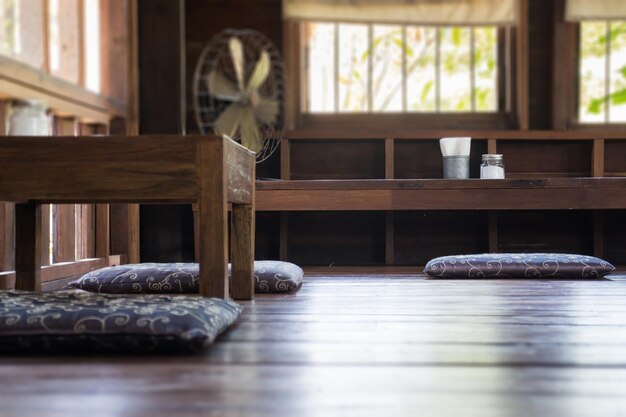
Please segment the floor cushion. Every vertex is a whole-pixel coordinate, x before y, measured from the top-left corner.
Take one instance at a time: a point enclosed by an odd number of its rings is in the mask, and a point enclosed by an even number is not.
[[[440,278],[517,278],[521,279],[534,278],[580,278],[584,279],[601,277],[611,272],[615,269],[613,265],[606,261],[596,257],[583,255],[552,253],[492,253],[488,254],[456,255],[439,257],[429,260],[423,271],[431,277]]]
[[[129,264],[103,268],[87,273],[77,280],[69,283],[69,287],[93,292],[108,293],[182,293],[193,294],[199,292],[199,267],[197,263],[145,263],[141,264]],[[304,276],[303,270],[295,264],[281,261],[254,261],[255,293],[279,293],[297,290],[301,286]]]
[[[18,291],[0,291],[0,352],[45,352],[104,351],[130,352],[169,351],[193,351],[209,346],[220,333],[237,320],[242,308],[234,302],[197,296],[145,295],[121,295],[97,294],[74,290],[49,293],[37,293]]]

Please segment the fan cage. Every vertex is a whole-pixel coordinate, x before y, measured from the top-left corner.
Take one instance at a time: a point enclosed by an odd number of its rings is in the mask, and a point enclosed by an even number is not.
[[[256,155],[257,164],[269,158],[278,147],[283,134],[284,118],[284,88],[285,84],[284,69],[279,51],[271,41],[264,35],[257,31],[249,29],[228,29],[221,32],[211,39],[202,51],[195,69],[193,87],[195,114],[198,127],[202,134],[214,134],[214,123],[217,118],[232,102],[225,100],[221,100],[210,94],[207,80],[210,73],[214,71],[220,72],[237,85],[235,72],[229,48],[229,41],[234,35],[241,40],[245,62],[244,75],[245,82],[249,79],[259,58],[262,51],[266,51],[270,58],[271,67],[268,77],[259,90],[261,96],[277,100],[279,104],[279,111],[275,122],[269,124],[263,123],[258,126],[263,138],[262,148]],[[233,139],[241,143],[240,136],[236,135]]]

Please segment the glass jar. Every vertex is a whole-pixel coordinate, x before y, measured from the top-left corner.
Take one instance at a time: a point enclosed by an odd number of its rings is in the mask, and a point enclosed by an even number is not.
[[[48,136],[50,133],[50,126],[49,119],[46,113],[47,111],[45,104],[41,101],[37,100],[21,100],[14,102],[10,115],[9,124],[9,130],[8,134],[14,136]]]
[[[481,179],[505,179],[505,173],[502,154],[483,154],[482,157],[480,176]]]

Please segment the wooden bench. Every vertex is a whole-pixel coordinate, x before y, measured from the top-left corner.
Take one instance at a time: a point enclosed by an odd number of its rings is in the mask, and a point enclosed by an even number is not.
[[[305,180],[257,181],[257,198],[256,207],[258,211],[351,211],[374,210],[386,211],[407,210],[503,210],[540,209],[626,209],[626,178],[548,178],[550,179],[458,180],[430,179],[402,180],[385,179],[375,180]]]
[[[197,226],[199,238],[200,291],[203,296],[226,298],[229,294],[227,268],[228,254],[228,204],[232,203],[232,288],[229,295],[236,299],[249,299],[253,297],[254,219],[254,195],[255,157],[253,153],[230,140],[215,136],[208,137],[194,136],[104,136],[100,137],[0,137],[0,201],[16,202],[16,289],[40,291],[41,204],[94,203],[192,203],[198,206]]]

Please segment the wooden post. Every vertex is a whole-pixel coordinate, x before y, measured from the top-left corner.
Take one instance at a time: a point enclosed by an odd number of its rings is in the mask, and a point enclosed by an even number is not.
[[[528,65],[528,59],[529,55],[528,48],[528,0],[519,0],[518,9],[519,13],[518,28],[516,39],[517,84],[517,108],[518,126],[520,130],[529,130],[529,102],[528,97],[529,93],[528,74],[529,70]]]
[[[386,265],[393,265],[395,260],[394,231],[394,211],[387,211],[385,214],[385,261]],[[395,142],[393,137],[385,137],[385,179],[394,179],[395,175],[395,170],[394,166],[395,158]]]
[[[200,141],[198,145],[198,160],[200,184],[199,189],[201,193],[198,200],[198,228],[200,236],[200,249],[198,261],[200,265],[200,296],[209,297],[228,298],[229,293],[227,268],[228,226],[227,222],[228,216],[225,162],[225,139],[220,143]]]
[[[15,288],[18,290],[33,291],[41,291],[40,262],[41,247],[41,205],[32,201],[27,203],[16,204],[15,216],[16,218],[16,253],[15,260],[16,282]]]
[[[232,284],[231,293],[232,298],[239,300],[249,300],[254,298],[254,246],[255,224],[255,216],[254,205],[245,205],[233,204],[232,209],[231,246],[231,260],[232,264],[231,279]]]

